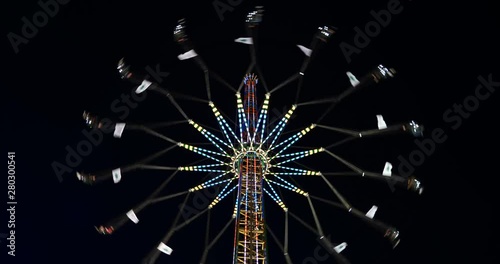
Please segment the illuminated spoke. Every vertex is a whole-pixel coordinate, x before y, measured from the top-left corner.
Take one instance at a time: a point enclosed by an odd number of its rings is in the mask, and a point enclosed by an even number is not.
[[[228,147],[230,146],[225,142],[220,139],[204,128],[202,126],[191,120],[189,120],[189,123],[197,130],[206,138],[216,147],[223,153],[226,155],[228,155],[226,151],[218,144],[212,139],[214,139]]]
[[[274,184],[278,186],[289,190],[293,192],[297,193],[301,195],[306,196],[308,195],[308,193],[293,185],[289,183],[286,185],[269,179],[268,178],[267,182]]]
[[[268,149],[271,151],[276,148],[278,148],[286,143],[288,143],[287,145],[276,154],[277,155],[281,154],[281,153],[290,147],[295,143],[302,137],[315,128],[316,125],[312,124],[312,125],[291,136],[285,140],[281,142],[277,145],[273,146],[270,148]]]
[[[265,143],[270,137],[274,135],[274,137],[271,144],[270,144],[269,148],[271,148],[273,144],[279,136],[283,130],[286,124],[293,113],[297,106],[295,105],[292,106],[292,107],[285,115],[280,121],[278,124],[269,134],[262,142],[263,143]],[[273,134],[276,132],[276,135]]]
[[[276,192],[273,187],[268,181],[267,178],[264,178],[265,180],[268,184],[268,186],[271,191],[270,193],[265,187],[264,190],[284,211],[286,211],[288,210],[286,206]]]
[[[242,139],[241,141],[243,142],[243,136],[244,138],[243,131],[244,129],[247,134],[247,135],[251,135],[250,132],[249,127],[249,123],[246,117],[246,116],[242,99],[241,98],[241,94],[238,93],[237,96],[237,103],[239,119],[240,128],[241,138]]]
[[[288,157],[292,157],[292,158],[282,161],[276,164],[277,165],[279,165],[293,161],[309,156],[315,154],[325,151],[325,149],[323,148],[320,148],[316,149],[305,151],[298,152],[281,155],[276,157],[277,158]]]
[[[179,146],[198,154],[211,159],[217,161],[221,163],[225,163],[223,161],[219,159],[212,156],[212,155],[216,155],[228,158],[229,156],[224,154],[201,148],[197,147],[182,143],[178,143]]]
[[[262,106],[261,112],[260,112],[255,131],[253,135],[252,142],[255,142],[256,136],[257,135],[259,134],[259,129],[262,122],[262,129],[260,135],[261,140],[264,137],[265,125],[267,121],[268,109],[269,102],[270,98],[270,94],[268,93],[264,96],[266,97]]]
[[[222,200],[230,193],[234,191],[238,186],[239,185],[234,185],[231,189],[227,190],[230,185],[237,177],[233,177],[235,178],[230,179],[221,191],[217,196],[210,204],[208,207],[210,209],[212,208]]]
[[[219,126],[221,129],[227,141],[230,145],[231,148],[234,148],[234,146],[231,139],[228,134],[226,128],[228,129],[236,140],[239,141],[239,140],[236,136],[233,131],[228,125],[224,118],[219,111],[215,106],[213,102],[209,102],[209,104],[215,116]],[[226,144],[225,144],[226,146],[228,145]]]
[[[220,185],[224,183],[230,182],[234,179],[228,179],[224,180],[212,182],[209,184],[204,183],[196,186],[192,188],[189,189],[190,192],[198,191],[204,189],[215,186]]]

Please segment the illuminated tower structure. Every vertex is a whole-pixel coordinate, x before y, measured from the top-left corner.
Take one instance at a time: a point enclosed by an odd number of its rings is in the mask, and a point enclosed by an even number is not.
[[[244,79],[245,90],[243,102],[238,97],[238,108],[244,110],[240,126],[242,130],[242,150],[240,155],[234,163],[234,168],[238,177],[238,190],[235,211],[236,220],[235,231],[235,244],[233,258],[233,263],[236,264],[242,263],[246,264],[253,263],[262,264],[267,263],[266,258],[266,243],[263,208],[263,194],[262,190],[263,178],[267,164],[266,158],[262,155],[261,138],[262,134],[258,134],[258,125],[257,105],[256,86],[258,82],[257,76],[253,74],[247,74]]]

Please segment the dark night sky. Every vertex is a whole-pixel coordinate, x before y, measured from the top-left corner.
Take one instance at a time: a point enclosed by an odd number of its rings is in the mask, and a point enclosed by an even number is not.
[[[392,192],[386,183],[356,178],[330,178],[342,194],[356,207],[364,211],[376,204],[379,208],[376,218],[399,228],[403,240],[394,251],[383,238],[358,220],[331,207],[315,202],[324,231],[336,242],[346,241],[349,245],[343,254],[354,263],[498,263],[498,229],[493,214],[498,211],[496,157],[498,139],[493,121],[498,110],[498,95],[492,92],[488,99],[478,100],[477,108],[461,115],[452,112],[447,120],[442,116],[455,105],[470,101],[482,76],[500,83],[498,34],[500,21],[491,0],[451,4],[402,0],[400,13],[392,15],[390,22],[348,63],[339,46],[342,42],[354,45],[355,27],[363,28],[374,19],[369,12],[385,9],[390,1],[341,1],[330,6],[320,1],[274,3],[265,7],[264,21],[260,27],[259,60],[266,81],[271,88],[298,71],[304,57],[295,44],[308,46],[318,26],[330,23],[340,30],[313,61],[306,74],[300,102],[337,94],[348,86],[347,70],[360,77],[380,63],[398,70],[396,78],[360,91],[341,104],[322,122],[328,125],[362,130],[376,127],[376,114],[383,114],[388,125],[415,119],[426,126],[426,140],[439,128],[448,136],[414,171],[426,187],[424,194],[419,197],[402,189]],[[3,97],[3,152],[16,151],[16,257],[8,256],[3,237],[0,244],[3,263],[138,263],[167,231],[178,209],[181,198],[149,207],[139,214],[139,226],[128,223],[113,236],[102,237],[93,228],[126,211],[145,198],[167,174],[154,171],[136,171],[125,174],[120,184],[84,185],[76,179],[74,172],[64,174],[61,182],[50,166],[55,161],[64,163],[68,145],[73,148],[86,137],[82,133],[86,128],[81,116],[83,109],[120,121],[122,112],[113,111],[111,105],[123,94],[130,94],[134,86],[120,79],[115,64],[124,56],[137,72],[149,65],[170,73],[161,84],[171,91],[206,98],[202,73],[192,61],[180,61],[175,57],[183,51],[172,39],[172,31],[178,19],[187,18],[188,33],[207,64],[234,86],[238,85],[249,63],[248,47],[232,41],[244,35],[244,17],[258,2],[244,1],[219,17],[211,1],[174,3],[163,1],[81,1],[73,0],[59,8],[27,43],[20,45],[16,54],[8,39],[9,31],[22,36],[23,17],[32,18],[41,8],[36,1],[6,1],[2,10],[2,76],[0,84],[7,96]],[[74,170],[95,171],[127,164],[167,146],[164,141],[132,131],[119,141],[108,135]],[[331,150],[366,170],[380,172],[386,160],[399,165],[398,156],[407,157],[418,148],[412,138],[400,136],[361,140]],[[173,256],[161,256],[157,263],[198,263],[203,249],[205,216],[176,234],[171,243],[174,250]],[[166,99],[155,93],[148,93],[147,98],[130,111],[125,120],[133,123],[181,120],[181,116]],[[294,263],[306,263],[318,246],[313,235],[296,221],[290,219],[290,252]],[[194,120],[212,127],[217,126],[207,105],[180,99],[180,104]],[[231,260],[233,231],[228,231],[209,254],[209,263],[227,263]],[[213,102],[234,121],[234,96],[224,87],[213,81]],[[325,109],[325,105],[300,108],[289,124],[292,130],[313,123]],[[310,211],[305,200],[282,189],[283,196],[291,210],[313,225]],[[298,142],[300,146],[320,147],[335,143],[339,135],[319,130]],[[212,237],[228,220],[232,212],[230,197],[212,211]],[[292,104],[296,87],[295,83],[278,91],[271,101],[271,108],[281,112]],[[205,139],[184,124],[162,131],[171,138],[203,143]],[[175,193],[200,182],[204,174],[184,174],[177,176],[164,193]],[[298,183],[312,194],[335,200],[320,178],[300,178]],[[197,159],[177,149],[154,163],[169,166],[187,165]],[[325,155],[302,161],[323,171],[345,171],[343,166]],[[273,202],[266,204],[269,226],[282,237],[283,215]],[[276,244],[269,239],[270,263],[285,263]],[[0,233],[7,233],[7,216],[3,209]],[[332,263],[332,258],[317,263]],[[7,189],[7,176],[2,184]]]

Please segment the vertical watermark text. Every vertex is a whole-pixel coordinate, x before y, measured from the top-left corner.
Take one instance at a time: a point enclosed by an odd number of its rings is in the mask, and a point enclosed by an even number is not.
[[[7,165],[8,179],[7,195],[8,199],[6,203],[6,206],[9,218],[7,225],[8,229],[8,234],[4,234],[7,236],[7,241],[8,255],[15,256],[16,246],[16,207],[17,203],[16,196],[16,159],[15,161],[16,153],[14,152],[8,152],[7,155],[8,161]]]

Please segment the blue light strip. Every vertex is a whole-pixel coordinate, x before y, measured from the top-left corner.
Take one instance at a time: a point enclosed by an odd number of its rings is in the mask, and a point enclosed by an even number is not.
[[[247,133],[248,137],[246,138],[250,139],[251,137],[249,129],[249,125],[245,114],[244,111],[244,107],[243,102],[241,98],[241,94],[239,93],[237,93],[237,105],[239,117],[243,123],[240,122],[240,127],[241,140],[243,143],[243,131],[242,133],[243,128],[241,126],[243,124]]]
[[[210,150],[209,150],[199,147],[192,146],[184,143],[179,143],[181,147],[183,147],[189,150],[196,152],[202,152],[206,153],[220,156],[228,158],[231,157],[227,154],[225,154],[217,152]]]
[[[284,121],[279,129],[278,133],[274,136],[274,138],[271,143],[269,147],[270,149],[272,146],[276,141],[281,134],[288,121],[292,115],[297,106],[296,105],[292,105],[292,107],[285,115],[285,121]]]
[[[234,146],[231,139],[228,134],[226,128],[227,127],[237,141],[239,141],[237,137],[234,133],[232,129],[227,125],[227,123],[222,115],[219,111],[215,106],[213,102],[209,102],[209,104],[213,112],[220,127],[224,134],[224,135],[231,146],[231,148],[234,148]]]
[[[243,104],[242,102],[240,93],[238,93],[236,94],[237,98],[237,105],[238,123],[240,135],[240,141],[242,144],[243,140],[243,126],[242,111],[240,111],[240,107],[241,109],[243,108]]]
[[[282,133],[285,127],[287,122],[284,122],[281,126],[276,134],[273,139],[270,145],[269,144],[270,149],[274,144],[278,138]],[[288,120],[289,119],[285,120],[288,121]]]
[[[247,236],[244,236],[244,246],[245,250],[244,257],[245,255],[244,262],[245,263],[247,263],[247,246],[246,246],[248,242],[247,241]],[[245,201],[245,211],[248,212],[248,188],[246,188]]]
[[[308,127],[307,127],[301,131],[294,135],[290,137],[286,140],[282,142],[275,147],[270,148],[270,150],[272,150],[291,140],[292,141],[277,153],[274,158],[278,157],[280,154],[291,146],[301,138],[317,126],[314,124],[312,124]]]
[[[265,132],[267,125],[267,120],[268,114],[267,109],[266,111],[263,118],[261,132],[261,142],[264,137],[265,133]]]
[[[238,185],[237,183],[233,188],[226,192],[227,189],[230,185],[237,177],[233,177],[232,179],[229,179],[228,183],[227,183],[218,195],[211,203],[208,207],[211,209],[212,208],[223,199],[230,193],[235,190]]]
[[[224,149],[220,147],[220,145],[216,143],[213,139],[215,139],[228,147],[230,146],[225,142],[220,139],[214,135],[209,131],[204,128],[203,127],[192,120],[189,120],[189,124],[190,124],[197,130],[224,154],[228,155]]]
[[[280,128],[282,124],[286,122],[286,118],[284,117],[283,117],[278,124],[279,125],[276,125],[273,129],[262,142],[263,143],[265,143],[274,133],[275,132]]]
[[[228,147],[230,147],[230,145],[221,139],[216,136],[212,133],[206,130],[207,135],[212,138],[216,140],[224,145]],[[224,153],[225,151],[220,148],[218,149],[221,149]],[[211,142],[213,142],[212,140]]]
[[[281,142],[277,145],[273,146],[270,148],[269,149],[270,151],[281,146],[282,145],[292,140],[295,140],[289,144],[285,147],[285,149],[292,145],[294,143],[303,136],[302,135],[300,132],[297,132],[297,133],[291,136],[285,140]],[[283,151],[282,149],[280,152]]]
[[[208,169],[200,168],[196,169],[192,169],[188,167],[179,167],[178,169],[181,171],[185,171],[202,172],[224,172],[227,170],[222,170]]]
[[[237,198],[235,200],[235,204],[233,214],[233,219],[234,217],[235,219],[238,214],[239,208],[239,200],[240,202],[239,198],[240,199],[238,195]]]
[[[256,136],[259,132],[260,125],[264,115],[264,112],[268,110],[261,109],[257,122],[257,123],[254,134],[252,136],[252,142],[255,142],[256,138]]]
[[[232,149],[233,147],[234,149],[234,146],[231,139],[228,134],[224,124],[221,120],[222,118],[220,115],[218,118],[217,116],[217,121],[219,125],[219,126],[223,132],[223,133],[225,137],[229,143]]]
[[[254,184],[254,189],[253,193],[254,195],[253,194],[254,198],[254,203],[256,206],[256,208],[258,204],[257,200],[258,202],[257,195],[257,185],[258,184]],[[257,181],[257,176],[255,170],[253,174],[254,182],[256,183]],[[259,210],[258,208],[257,210]]]
[[[307,155],[303,155],[296,157],[283,161],[279,163],[276,164],[278,165],[288,163],[294,161],[305,157]]]
[[[289,186],[284,185],[278,182],[272,181],[274,180],[268,180],[268,182],[279,186],[286,189],[291,190],[289,191],[293,191],[296,189]]]
[[[294,189],[297,188],[296,186],[287,181],[280,177],[276,175],[274,175],[274,177],[280,180],[286,184],[290,187]]]
[[[272,200],[273,200],[277,203],[279,203],[277,198],[273,196],[273,194],[269,192],[266,188],[264,188],[264,192],[272,198]]]
[[[273,194],[269,192],[266,188],[263,188],[264,192],[269,195],[272,199],[273,200],[276,202],[278,202],[278,199],[277,198],[273,196]]]
[[[297,152],[289,153],[282,155],[275,156],[275,158],[290,157],[296,156],[309,155],[315,154],[321,152],[325,150],[322,148],[317,148],[319,149],[315,149],[302,151]]]
[[[308,196],[308,193],[296,187],[292,188],[288,186],[281,184],[281,183],[270,180],[267,180],[271,183],[279,186],[294,192],[304,196]]]
[[[324,151],[324,148],[320,148],[316,149],[310,150],[305,151],[290,153],[282,155],[276,156],[275,158],[289,157],[293,157],[295,158],[288,159],[278,163],[275,165],[280,165],[286,163],[299,159],[315,154],[319,153]]]
[[[182,143],[178,143],[178,147],[179,146],[191,151],[203,156],[219,162],[223,164],[226,164],[221,160],[216,158],[208,154],[212,154],[221,156],[225,157],[229,157],[228,155],[224,155],[224,154],[208,150],[202,148],[196,147],[186,144]]]
[[[220,199],[222,200],[223,199],[226,197],[227,197],[228,194],[233,192],[237,187],[237,185],[234,186],[228,191],[224,194],[222,195]]]
[[[221,117],[221,119],[224,124],[228,129],[239,144],[241,144],[240,138],[239,140],[235,133],[230,127],[228,123]]]
[[[296,105],[293,105],[292,107],[285,115],[280,121],[278,124],[270,133],[262,142],[263,143],[265,143],[276,131],[277,130],[281,131],[276,134],[273,140],[273,142],[274,142],[278,136],[279,136],[285,125],[286,124],[296,108]],[[270,148],[272,145],[271,143],[271,145]]]
[[[298,172],[294,173],[290,172],[279,172],[273,174],[277,175],[291,176],[298,175],[320,175],[320,172],[312,171],[308,171],[304,172]]]
[[[199,169],[203,169],[215,167],[227,165],[223,163],[218,163],[216,164],[209,164],[193,166],[185,166],[179,167],[179,170],[192,171],[198,171]],[[220,171],[223,172],[225,172],[225,170]]]
[[[248,140],[251,140],[251,136],[249,128],[249,124],[243,109],[242,107],[240,110],[244,124],[245,124],[245,129],[247,133],[248,137],[247,135]]]
[[[269,183],[267,178],[264,178],[264,179],[268,185],[272,192],[274,196],[275,198],[276,196],[276,200],[281,201],[282,201],[281,199],[275,190],[270,183]]]
[[[248,188],[245,188],[245,210],[246,211],[248,212]]]
[[[280,200],[279,199],[275,199],[275,197],[273,197],[271,193],[266,189],[264,189],[264,192],[272,198],[278,205],[279,206],[285,211],[287,211],[288,210],[284,203]],[[269,186],[271,186],[270,184]]]
[[[274,167],[282,169],[295,171],[300,172],[306,173],[308,170],[296,168],[290,167],[288,167],[276,165]]]
[[[256,128],[255,133],[253,136],[253,140],[251,141],[255,141],[255,138],[256,136],[259,132],[259,130],[261,122],[262,120],[262,126],[261,137],[261,141],[264,135],[265,125],[265,124],[267,120],[268,108],[268,106],[270,98],[270,94],[268,93],[264,96],[266,96],[265,100],[264,100],[262,108],[260,112]]]
[[[226,180],[216,181],[218,182],[213,182],[209,184],[203,183],[194,187],[188,190],[191,192],[192,192],[200,190],[214,186],[219,185],[225,182],[232,181],[232,179],[224,179]]]
[[[205,182],[204,183],[204,184],[208,184],[230,173],[230,171],[225,171],[225,172]]]

